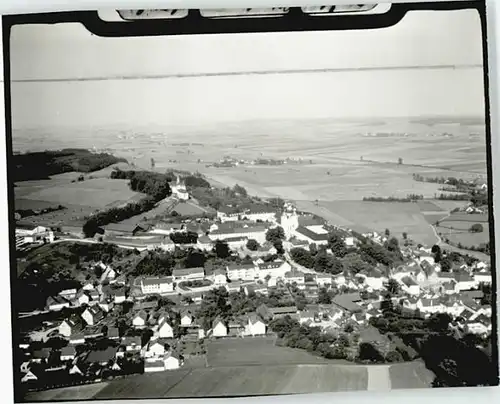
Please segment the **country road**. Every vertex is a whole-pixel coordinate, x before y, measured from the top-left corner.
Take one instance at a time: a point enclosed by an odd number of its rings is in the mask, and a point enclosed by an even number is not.
[[[371,366],[366,366],[368,374],[368,378],[367,391],[386,391],[391,390],[391,380],[389,372],[390,365],[373,365]]]

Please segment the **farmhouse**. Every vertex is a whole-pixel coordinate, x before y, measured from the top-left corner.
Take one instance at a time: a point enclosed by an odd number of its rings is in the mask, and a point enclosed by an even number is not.
[[[164,362],[164,366],[166,370],[170,370],[177,369],[181,366],[182,362],[181,363],[181,358],[178,354],[171,352],[169,352],[169,353],[165,355]]]
[[[465,272],[455,273],[455,280],[457,283],[457,287],[459,291],[461,291],[470,290],[475,288],[475,283],[474,279],[467,273]]]
[[[122,288],[115,291],[114,292],[114,303],[117,304],[123,303],[126,299],[126,294],[124,289]]]
[[[158,294],[172,292],[173,290],[173,282],[172,277],[150,277],[141,279],[141,290],[143,294]]]
[[[177,282],[193,280],[202,280],[205,275],[203,267],[198,267],[196,268],[173,269],[172,273],[174,282]]]
[[[253,335],[251,336],[260,335],[265,335],[266,333],[266,326],[262,319],[256,314],[254,313],[248,317],[248,321],[245,328],[245,333],[248,335]]]
[[[165,354],[165,343],[161,340],[156,340],[154,341],[150,341],[148,344],[147,349],[145,355],[145,357],[149,358],[153,357],[157,357],[161,356]]]
[[[118,350],[118,347],[111,347],[111,346],[104,350],[90,351],[85,360],[88,363],[97,363],[103,366],[108,364],[109,361],[114,359]]]
[[[298,318],[298,310],[296,306],[282,307],[269,308],[263,304],[257,308],[257,314],[265,321],[271,320],[275,318],[281,318],[287,316],[294,318]]]
[[[63,308],[68,307],[71,305],[70,304],[67,300],[60,296],[56,296],[52,297],[48,297],[46,307],[51,311],[58,311],[62,309]]]
[[[181,319],[181,325],[184,326],[191,326],[193,321],[193,316],[192,312],[188,309],[186,309],[182,311],[180,315]]]
[[[212,250],[214,245],[213,242],[208,236],[204,235],[197,238],[197,248],[198,248],[203,251],[210,251]]]
[[[228,332],[227,326],[226,325],[221,318],[220,319],[219,317],[214,320],[212,328],[213,336],[216,337],[223,337],[227,336]]]
[[[363,308],[356,303],[361,301],[360,293],[351,293],[349,294],[343,294],[337,295],[333,298],[332,303],[339,308],[347,312],[350,312],[351,314],[361,312]]]
[[[96,324],[103,319],[104,315],[102,310],[97,306],[91,306],[86,309],[82,314],[82,318],[84,319],[87,324],[91,326]]]
[[[73,316],[68,319],[65,320],[60,324],[58,329],[60,334],[66,337],[69,337],[75,334],[80,332],[83,328],[83,325],[80,319],[81,318],[75,317],[77,316]]]
[[[161,338],[173,338],[173,329],[171,325],[169,323],[167,317],[164,315],[160,317],[158,327],[158,336]]]
[[[422,298],[417,301],[416,307],[423,313],[434,313],[444,311],[444,308],[442,304],[438,299]]]
[[[268,290],[266,286],[257,284],[258,283],[250,283],[252,284],[248,284],[243,288],[246,296],[252,296],[255,294],[259,294],[266,295],[268,294]]]
[[[491,272],[485,272],[487,271],[483,272],[476,272],[473,274],[473,278],[475,283],[477,286],[482,283],[487,284],[491,284],[492,282],[492,277]]]
[[[184,225],[180,223],[157,223],[150,231],[150,233],[156,234],[169,235],[175,233],[180,232],[184,230]]]
[[[418,296],[420,293],[420,287],[411,277],[407,276],[401,280],[401,286],[403,291],[411,295]]]
[[[455,294],[459,292],[459,290],[457,286],[457,282],[453,279],[452,278],[449,282],[445,282],[441,283],[441,287],[440,289],[441,293],[445,294],[446,295],[450,295]]]
[[[145,326],[148,317],[147,313],[143,310],[142,310],[135,314],[135,315],[132,320],[132,325],[135,327],[140,328]]]
[[[52,230],[48,228],[43,226],[39,226],[29,223],[17,222],[16,225],[15,232],[16,238],[18,237],[24,243],[42,243],[46,242],[50,243],[54,241],[54,234]]]
[[[241,289],[243,285],[241,281],[232,281],[231,283],[227,283],[225,286],[225,287],[229,294],[230,293],[239,292]]]
[[[128,336],[126,337],[122,337],[122,341],[121,345],[125,347],[126,352],[137,352],[141,350],[142,346],[141,342],[141,338],[140,336],[132,337]]]
[[[365,274],[367,273],[360,273],[359,272],[358,277],[364,278],[363,279],[364,284],[371,288],[375,290],[379,290],[383,288],[384,287],[383,283],[384,279],[379,271],[372,271],[372,272]]]
[[[135,236],[138,232],[143,232],[148,229],[143,226],[137,224],[127,223],[111,223],[103,227],[103,229],[107,235],[114,235]]]
[[[66,346],[61,349],[61,352],[60,357],[61,361],[73,360],[75,358],[76,354],[76,349],[72,346]]]

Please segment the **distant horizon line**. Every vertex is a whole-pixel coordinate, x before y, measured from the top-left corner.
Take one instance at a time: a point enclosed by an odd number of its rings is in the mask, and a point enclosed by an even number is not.
[[[208,123],[197,123],[187,122],[182,124],[178,123],[174,124],[153,124],[139,125],[132,128],[126,128],[126,125],[120,123],[91,126],[65,124],[53,125],[48,126],[44,125],[18,128],[12,127],[12,132],[17,131],[51,130],[74,129],[78,130],[81,129],[97,131],[102,130],[141,130],[151,126],[153,130],[167,128],[203,127],[221,125],[226,125],[255,122],[285,122],[314,121],[330,121],[360,123],[366,121],[397,120],[410,122],[417,120],[433,119],[440,120],[474,120],[481,121],[474,124],[486,125],[486,118],[485,114],[479,115],[475,114],[467,115],[454,115],[444,114],[442,115],[421,115],[405,116],[355,117],[322,117],[300,118],[266,118],[220,121]],[[443,122],[447,124],[454,122]]]
[[[390,66],[359,67],[357,68],[350,67],[338,68],[319,68],[297,69],[280,69],[222,72],[177,73],[165,74],[131,75],[103,76],[88,77],[46,78],[11,79],[11,83],[54,82],[77,82],[100,81],[131,80],[147,80],[177,78],[217,77],[232,76],[259,75],[301,74],[335,73],[352,72],[384,71],[407,70],[461,70],[477,68],[483,68],[483,64],[465,64],[461,65],[428,65]]]

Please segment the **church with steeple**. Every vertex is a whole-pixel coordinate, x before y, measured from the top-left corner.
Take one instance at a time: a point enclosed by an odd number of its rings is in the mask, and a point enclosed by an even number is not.
[[[177,176],[176,183],[175,185],[171,186],[172,191],[172,195],[176,197],[181,200],[188,200],[189,198],[189,194],[185,185],[184,181],[181,181],[180,176]]]
[[[295,232],[299,226],[299,221],[297,212],[295,207],[290,203],[285,203],[284,208],[283,213],[282,213],[280,222],[285,234],[287,240],[294,236]]]

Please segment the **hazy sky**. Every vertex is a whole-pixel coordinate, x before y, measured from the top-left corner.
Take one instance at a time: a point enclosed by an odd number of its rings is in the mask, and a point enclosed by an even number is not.
[[[406,66],[457,66],[457,69],[438,70],[420,69],[355,72],[226,76],[132,80],[40,82],[15,82],[12,88],[13,116],[14,127],[74,125],[132,125],[137,122],[163,124],[202,123],[265,118],[296,118],[441,115],[484,115],[483,77],[481,68],[482,58],[479,16],[474,10],[448,12],[410,12],[398,25],[386,29],[321,33],[246,34],[139,38],[101,38],[91,35],[79,24],[18,26],[13,29],[11,41],[11,71],[13,80],[26,80],[234,72],[242,71],[352,68]]]

